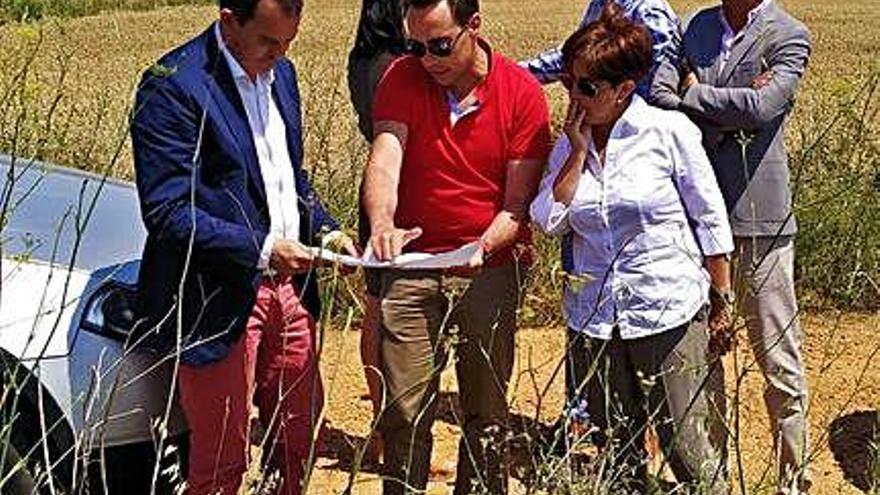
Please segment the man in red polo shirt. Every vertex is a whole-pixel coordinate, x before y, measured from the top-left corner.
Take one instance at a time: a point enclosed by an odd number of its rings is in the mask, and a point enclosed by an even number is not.
[[[410,0],[406,12],[408,56],[399,59],[382,78],[374,104],[374,139],[365,177],[364,201],[372,232],[370,247],[378,258],[388,260],[406,251],[444,252],[478,240],[481,249],[466,266],[447,271],[386,269],[381,275],[381,366],[388,400],[379,422],[385,444],[386,494],[425,489],[432,446],[431,427],[435,413],[440,372],[445,365],[446,351],[454,342],[464,435],[460,444],[455,493],[506,493],[505,441],[508,407],[505,397],[513,363],[517,305],[526,261],[519,254],[530,242],[527,211],[541,178],[550,143],[549,114],[543,91],[528,73],[496,52],[478,35],[482,20],[477,0]]]

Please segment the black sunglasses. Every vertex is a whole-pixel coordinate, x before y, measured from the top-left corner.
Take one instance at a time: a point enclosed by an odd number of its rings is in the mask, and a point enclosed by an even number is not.
[[[592,98],[598,94],[600,89],[599,83],[585,77],[574,78],[570,75],[564,73],[561,78],[561,81],[566,88],[570,90],[574,86],[579,93],[587,97]]]
[[[599,84],[589,79],[584,77],[576,78],[575,84],[578,91],[585,96],[592,98],[598,94],[599,90]]]
[[[406,53],[421,59],[428,53],[436,57],[444,58],[451,55],[457,42],[467,29],[465,26],[455,37],[443,37],[430,39],[424,42],[412,39],[406,39]]]

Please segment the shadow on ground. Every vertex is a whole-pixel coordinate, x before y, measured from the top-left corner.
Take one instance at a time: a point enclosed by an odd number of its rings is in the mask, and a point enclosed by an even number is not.
[[[511,413],[510,418],[511,431],[509,447],[510,474],[525,485],[529,485],[535,480],[540,468],[548,465],[548,456],[558,456],[560,451],[565,451],[556,437],[557,430],[554,425],[543,423],[527,416]],[[367,441],[365,437],[353,435],[328,423],[322,432],[323,444],[320,457],[336,462],[322,466],[322,468],[350,472],[356,469],[359,473],[380,474],[380,464],[367,456],[363,456],[364,448]],[[457,392],[443,392],[438,396],[437,420],[460,427],[464,417],[458,403]],[[566,460],[572,464],[585,463],[586,455],[579,453],[570,454]]]
[[[880,410],[857,412],[842,416],[834,420],[829,427],[829,445],[836,462],[840,467],[846,479],[859,489],[867,493],[880,493]]]

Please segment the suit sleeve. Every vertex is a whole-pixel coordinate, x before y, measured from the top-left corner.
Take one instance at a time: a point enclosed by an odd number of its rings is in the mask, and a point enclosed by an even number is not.
[[[212,216],[197,206],[194,200],[201,179],[198,165],[201,159],[201,137],[205,114],[170,78],[147,74],[138,90],[131,128],[136,176],[142,215],[147,230],[159,240],[174,243],[186,248],[192,241],[192,252],[215,266],[222,267],[230,264],[252,270],[257,266],[260,250],[266,236],[266,232]],[[232,196],[229,203],[235,204]]]
[[[688,114],[706,119],[724,130],[737,129],[757,129],[773,121],[791,108],[800,81],[806,69],[810,53],[810,44],[809,35],[804,27],[792,31],[790,35],[780,40],[766,60],[761,61],[768,65],[760,71],[770,70],[772,74],[771,84],[759,89],[749,87],[716,87],[698,82],[687,90],[682,99],[680,109]]]
[[[681,105],[681,98],[678,93],[681,80],[679,69],[672,60],[663,60],[658,65],[651,82],[650,96],[649,101],[654,105],[658,107],[670,110],[677,110]]]
[[[301,217],[306,220],[303,225],[307,226],[309,230],[304,233],[309,245],[316,246],[321,245],[323,235],[330,232],[340,230],[339,224],[333,218],[325,207],[301,168],[295,170],[295,178],[297,182],[297,188],[299,196],[299,205]]]

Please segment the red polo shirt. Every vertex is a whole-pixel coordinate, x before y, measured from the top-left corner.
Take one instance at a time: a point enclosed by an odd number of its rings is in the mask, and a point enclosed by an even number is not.
[[[449,93],[434,82],[416,57],[404,57],[397,60],[386,72],[377,90],[373,108],[374,122],[393,121],[406,124],[408,131],[400,178],[395,223],[400,228],[422,227],[423,235],[406,246],[405,251],[440,252],[451,250],[478,239],[484,233],[503,206],[507,165],[511,160],[538,160],[537,167],[543,167],[550,149],[549,111],[543,90],[530,74],[500,54],[492,52],[489,73],[476,88],[477,105],[452,124]],[[492,254],[494,264],[511,258],[511,246]],[[524,223],[518,236],[518,243],[530,243],[530,228]]]

